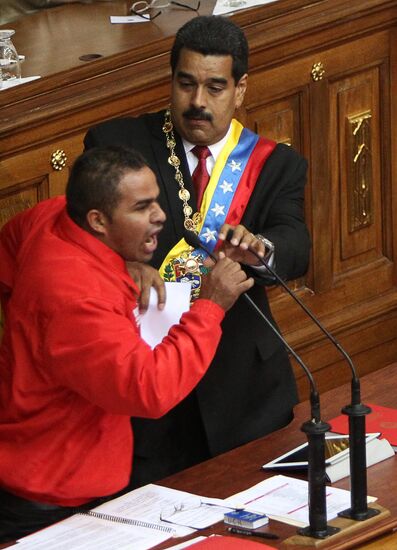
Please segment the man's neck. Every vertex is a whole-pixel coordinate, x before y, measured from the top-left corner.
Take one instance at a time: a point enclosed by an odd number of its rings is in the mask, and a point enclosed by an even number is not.
[[[229,136],[231,129],[230,125],[229,128],[225,136],[215,144],[208,145],[211,155],[207,160],[207,168],[210,175],[218,157],[225,145]],[[182,138],[182,140],[186,155],[189,167],[190,173],[194,173],[193,172],[197,164],[197,158],[191,151],[196,145]]]

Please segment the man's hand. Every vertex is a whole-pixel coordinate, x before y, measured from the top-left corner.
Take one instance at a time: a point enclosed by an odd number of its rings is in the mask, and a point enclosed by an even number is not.
[[[158,271],[149,265],[138,262],[125,262],[130,275],[137,285],[141,292],[139,303],[139,309],[141,313],[145,312],[148,309],[149,303],[150,290],[152,286],[157,291],[158,299],[158,309],[163,311],[166,300],[166,295],[165,284]]]
[[[218,260],[211,272],[202,277],[202,287],[200,293],[200,298],[204,298],[212,300],[220,306],[226,311],[232,306],[240,295],[245,292],[254,285],[254,280],[246,275],[239,264],[226,257],[224,253],[220,251]]]
[[[223,242],[219,250],[224,252],[226,256],[238,262],[248,265],[261,265],[257,258],[248,249],[255,250],[257,254],[263,258],[266,252],[264,243],[258,239],[242,225],[232,226],[228,224],[224,224],[219,233],[218,238]],[[230,229],[234,232],[230,242],[225,239]]]

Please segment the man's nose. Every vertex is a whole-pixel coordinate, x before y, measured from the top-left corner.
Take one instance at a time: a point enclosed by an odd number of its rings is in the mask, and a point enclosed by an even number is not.
[[[166,215],[158,203],[155,203],[154,208],[153,214],[151,219],[152,223],[164,223],[166,220]]]
[[[202,109],[206,107],[206,96],[204,87],[197,86],[192,96],[191,101],[192,105],[193,105],[197,108]]]

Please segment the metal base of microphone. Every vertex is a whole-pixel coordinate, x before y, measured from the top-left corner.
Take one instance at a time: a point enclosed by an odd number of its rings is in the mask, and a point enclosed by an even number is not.
[[[309,522],[309,526],[298,529],[298,534],[308,537],[319,539],[324,539],[340,531],[340,528],[331,526],[327,524],[326,502],[326,478],[325,455],[325,433],[330,430],[330,425],[320,420],[313,414],[313,419],[304,423],[300,429],[307,435],[308,443],[308,482]]]
[[[372,508],[367,508],[367,510],[362,512],[358,512],[351,508],[345,510],[338,513],[338,516],[341,517],[355,520],[356,521],[364,521],[380,514],[380,510]]]
[[[308,526],[304,528],[299,528],[297,531],[299,535],[319,539],[324,539],[337,533],[341,530],[340,528],[327,525],[326,529],[321,531],[317,530],[316,529],[313,533],[312,527]]]
[[[365,416],[371,412],[370,408],[359,401],[359,387],[353,387],[352,394],[356,399],[356,403],[348,405],[342,409],[342,413],[349,417],[349,445],[351,506],[350,508],[338,513],[338,516],[351,519],[358,521],[364,521],[379,514],[378,510],[368,507],[367,498],[367,476],[366,453],[366,439]]]
[[[336,527],[340,529],[336,534],[331,533],[332,537],[328,537],[329,532],[324,533],[324,538],[315,537],[311,536],[310,528],[301,529],[301,534],[296,534],[291,536],[287,539],[283,540],[283,547],[289,548],[293,550],[297,547],[300,549],[304,547],[308,550],[321,550],[335,546],[339,548],[347,546],[352,547],[352,543],[357,537],[362,536],[362,542],[376,538],[379,533],[376,527],[380,521],[383,523],[388,517],[391,524],[386,523],[390,530],[394,525],[392,516],[390,511],[376,503],[370,503],[371,509],[376,509],[379,514],[365,522],[356,521],[348,518],[337,517],[331,520],[329,527]],[[352,542],[349,545],[348,541]]]

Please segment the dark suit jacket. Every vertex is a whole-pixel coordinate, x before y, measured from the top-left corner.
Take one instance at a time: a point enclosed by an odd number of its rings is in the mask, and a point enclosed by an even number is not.
[[[194,408],[200,419],[211,455],[218,454],[282,427],[290,421],[293,406],[297,401],[295,381],[286,352],[272,331],[244,299],[240,298],[227,314],[223,324],[223,336],[213,363],[195,391],[188,408],[181,405],[179,417],[175,411],[159,420],[143,422],[142,426],[134,422],[136,454],[143,456],[159,453],[164,457],[190,443],[179,440],[177,424],[182,422],[194,429],[188,418]],[[307,162],[290,147],[279,144],[266,161],[241,221],[254,234],[261,233],[275,243],[277,272],[285,280],[303,275],[307,268],[310,245],[308,234],[303,217],[303,198]],[[122,145],[136,148],[142,153],[155,173],[160,187],[159,203],[167,215],[166,227],[160,235],[159,245],[152,263],[158,269],[167,252],[182,238],[184,218],[174,169],[167,161],[169,155],[162,130],[164,112],[134,118],[117,119],[103,123],[89,131],[85,140],[86,148],[101,145]],[[264,313],[271,318],[265,287],[258,277],[258,283],[248,292]],[[186,187],[191,193],[191,206],[195,209],[193,188],[181,139],[177,136],[177,148]]]

